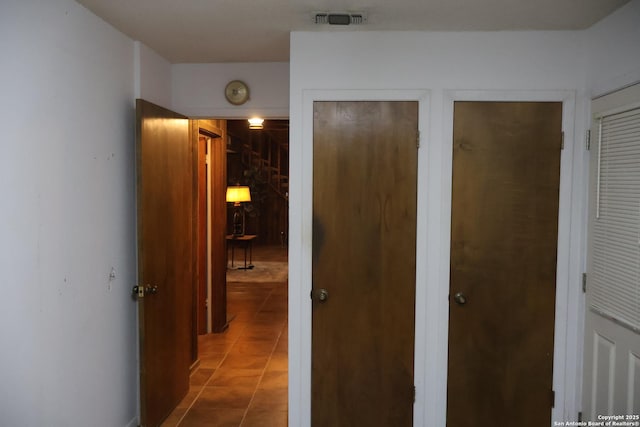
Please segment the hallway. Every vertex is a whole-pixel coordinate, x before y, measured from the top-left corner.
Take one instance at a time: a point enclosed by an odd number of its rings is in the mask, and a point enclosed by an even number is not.
[[[286,248],[274,247],[255,247],[253,251],[253,263],[258,267],[254,270],[236,271],[233,277],[243,281],[228,282],[227,289],[228,311],[231,321],[228,329],[224,333],[199,336],[199,353],[200,365],[192,375],[189,393],[164,423],[162,427],[250,427],[254,426],[269,427],[283,427],[287,426],[288,400],[287,391],[288,369],[287,348],[288,344],[287,309],[287,282],[265,282],[257,276],[260,263],[287,263]]]

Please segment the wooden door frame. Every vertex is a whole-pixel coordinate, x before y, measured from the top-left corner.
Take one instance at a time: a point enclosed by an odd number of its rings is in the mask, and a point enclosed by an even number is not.
[[[563,102],[564,149],[561,158],[555,336],[553,385],[556,393],[556,403],[552,413],[552,420],[572,420],[580,409],[580,395],[582,340],[581,334],[584,310],[584,299],[580,285],[584,265],[587,155],[580,136],[575,135],[576,113],[576,92],[560,90],[538,91],[451,90],[433,94],[426,90],[303,90],[301,112],[291,110],[291,140],[300,142],[290,146],[290,229],[289,274],[291,286],[289,290],[290,347],[289,352],[289,425],[309,426],[311,407],[311,307],[309,296],[311,285],[311,255],[313,152],[313,102],[318,101],[418,101],[421,147],[418,153],[418,213],[416,259],[416,314],[415,370],[416,400],[414,408],[414,425],[445,427],[446,423],[446,406],[448,341],[448,307],[450,247],[453,120],[454,101],[508,101]]]
[[[215,194],[225,194],[227,177],[226,166],[226,119],[190,119],[191,137],[195,144],[199,144],[199,135],[211,139],[209,146],[209,170],[214,171],[213,162],[218,161],[219,167],[215,169],[215,173],[211,172],[208,178],[205,173],[204,180],[208,179],[207,203],[211,202],[211,212],[207,211],[208,232],[205,257],[209,259],[197,261],[208,261],[207,274],[211,279],[210,289],[205,292],[208,296],[208,308],[206,312],[207,333],[217,333],[222,332],[228,328],[226,302],[226,242],[224,238],[226,231],[226,201],[217,204],[224,203],[224,206],[215,206],[209,196]],[[194,296],[202,295],[202,290],[195,287]],[[197,342],[198,327],[194,325],[194,338]],[[201,183],[195,182],[196,192],[199,192]],[[199,307],[194,307],[194,311],[198,314]]]

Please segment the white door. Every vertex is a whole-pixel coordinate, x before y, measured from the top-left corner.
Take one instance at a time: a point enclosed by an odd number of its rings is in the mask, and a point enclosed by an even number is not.
[[[595,100],[592,104],[593,120],[591,130],[589,201],[589,253],[587,277],[584,358],[583,421],[603,421],[599,416],[620,415],[624,421],[639,422],[640,406],[640,84]]]

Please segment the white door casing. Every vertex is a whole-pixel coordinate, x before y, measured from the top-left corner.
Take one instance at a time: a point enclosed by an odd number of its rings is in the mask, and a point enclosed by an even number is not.
[[[453,110],[453,101],[547,101],[563,103],[564,150],[562,154],[558,238],[558,260],[556,294],[556,313],[553,385],[557,397],[551,420],[559,421],[576,420],[579,407],[580,366],[582,361],[580,324],[583,314],[582,296],[579,284],[584,270],[582,244],[584,225],[582,183],[583,166],[580,162],[585,149],[574,130],[582,125],[576,118],[576,95],[574,91],[551,90],[547,91],[445,91],[431,92],[424,90],[304,90],[300,115],[292,110],[291,125],[291,143],[290,162],[290,264],[289,316],[290,320],[289,377],[289,426],[306,427],[310,425],[311,329],[311,306],[309,296],[311,285],[313,101],[417,100],[419,104],[420,149],[418,153],[418,212],[416,260],[416,312],[415,372],[416,400],[414,408],[414,426],[444,427],[446,423],[447,352],[449,271]]]

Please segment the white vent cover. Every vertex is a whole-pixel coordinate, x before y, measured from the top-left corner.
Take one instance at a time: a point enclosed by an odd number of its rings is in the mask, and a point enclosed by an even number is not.
[[[313,24],[346,25],[361,25],[367,23],[367,15],[363,12],[315,12],[313,15]]]

